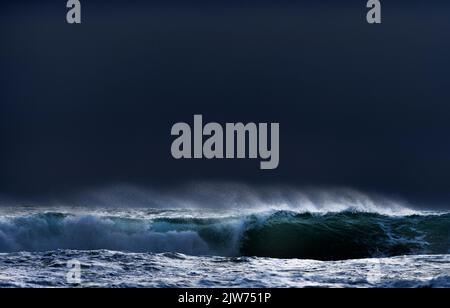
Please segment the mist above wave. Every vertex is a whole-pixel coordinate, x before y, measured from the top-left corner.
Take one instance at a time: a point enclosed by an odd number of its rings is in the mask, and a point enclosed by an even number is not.
[[[157,188],[142,188],[134,186],[121,185],[85,191],[60,197],[44,198],[37,200],[27,200],[15,201],[0,198],[0,205],[7,206],[27,205],[42,207],[71,207],[128,209],[133,208],[172,209],[201,209],[217,211],[250,211],[285,210],[299,212],[323,213],[348,211],[378,213],[385,215],[412,215],[421,213],[414,209],[404,201],[373,194],[367,194],[352,189],[342,188],[332,188],[324,189],[308,188],[300,189],[288,187],[263,186],[259,187],[232,183],[196,183],[171,189]]]

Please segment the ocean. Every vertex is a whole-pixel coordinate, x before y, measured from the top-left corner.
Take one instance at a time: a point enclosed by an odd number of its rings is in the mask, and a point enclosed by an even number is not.
[[[50,207],[0,207],[0,287],[236,287],[250,288],[257,287],[450,287],[450,212],[390,211],[348,209],[336,211],[317,211],[278,209],[225,210],[221,209],[181,209]],[[79,265],[79,280],[70,280],[74,262]]]

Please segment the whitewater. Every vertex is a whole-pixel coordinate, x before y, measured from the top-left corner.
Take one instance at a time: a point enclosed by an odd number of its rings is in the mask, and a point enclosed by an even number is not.
[[[90,287],[353,287],[450,287],[450,212],[418,211],[391,201],[370,198],[362,195],[347,194],[345,198],[309,199],[309,203],[303,199],[294,205],[291,198],[278,198],[278,202],[249,196],[228,200],[229,208],[216,200],[210,208],[199,204],[199,199],[206,203],[205,198],[185,199],[185,207],[157,206],[153,203],[148,208],[136,205],[117,207],[117,198],[107,198],[111,205],[106,207],[96,199],[97,206],[69,206],[65,205],[37,206],[0,206],[0,287],[72,287],[66,278],[68,261],[77,260],[81,265],[82,279],[81,286]],[[176,206],[184,202],[174,197],[169,204]],[[259,206],[242,207],[243,203]]]

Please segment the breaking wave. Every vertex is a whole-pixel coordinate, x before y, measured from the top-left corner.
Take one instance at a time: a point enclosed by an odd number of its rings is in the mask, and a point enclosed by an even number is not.
[[[336,260],[416,254],[448,254],[450,249],[450,214],[429,214],[397,216],[357,211],[349,211],[322,213],[298,212],[283,210],[259,212],[242,214],[194,217],[181,210],[174,210],[168,215],[159,215],[157,210],[151,216],[152,210],[147,210],[147,216],[138,218],[94,213],[86,214],[59,212],[44,212],[11,216],[1,216],[0,221],[0,252],[37,251],[48,251],[61,249],[84,250],[97,250],[104,249],[131,252],[175,252],[192,255],[249,256],[327,260]]]

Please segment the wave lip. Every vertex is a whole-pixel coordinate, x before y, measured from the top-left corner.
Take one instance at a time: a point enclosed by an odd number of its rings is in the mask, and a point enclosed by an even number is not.
[[[347,211],[336,213],[319,214],[315,213],[300,213],[289,211],[273,211],[239,215],[203,217],[197,218],[183,211],[176,215],[176,211],[170,213],[169,217],[161,216],[160,211],[155,210],[159,214],[149,218],[128,218],[95,214],[73,214],[58,212],[45,212],[0,218],[0,252],[39,251],[48,251],[61,249],[80,250],[108,250],[132,252],[151,252],[156,253],[171,252],[192,255],[249,256],[327,260],[338,260],[418,254],[448,254],[450,249],[450,214],[432,215],[390,216],[372,213]]]

